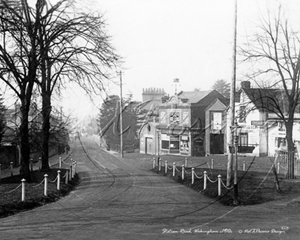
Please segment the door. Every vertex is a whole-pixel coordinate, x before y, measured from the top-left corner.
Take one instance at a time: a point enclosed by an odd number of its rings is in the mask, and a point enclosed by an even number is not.
[[[224,134],[210,134],[210,154],[224,154]]]
[[[145,139],[145,143],[146,141],[145,147],[146,145],[145,153],[148,154],[153,154],[153,148],[152,150],[153,146],[153,139],[148,137],[146,138]]]

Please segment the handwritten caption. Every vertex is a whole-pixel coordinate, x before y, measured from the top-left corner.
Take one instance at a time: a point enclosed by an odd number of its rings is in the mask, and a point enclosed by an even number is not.
[[[235,233],[242,234],[279,234],[277,235],[285,234],[288,229],[288,227],[281,227],[281,229],[262,229],[258,228],[233,230],[228,228],[223,229],[219,230],[211,229],[207,229],[207,230],[199,228],[187,229],[180,229],[176,230],[170,229],[165,229],[167,228],[162,229],[162,234],[203,234],[207,235],[214,234],[231,234]]]

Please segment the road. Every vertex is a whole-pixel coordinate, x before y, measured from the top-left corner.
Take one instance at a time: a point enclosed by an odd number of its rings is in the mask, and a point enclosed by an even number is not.
[[[71,157],[78,162],[77,170],[81,179],[80,185],[67,196],[57,202],[9,217],[0,220],[0,239],[110,239],[130,240],[177,239],[292,239],[297,239],[300,235],[298,202],[264,204],[253,206],[225,207],[198,193],[165,177],[156,174],[150,171],[153,162],[142,159],[138,160],[124,159],[100,149],[93,140],[81,139],[82,145],[77,140]]]

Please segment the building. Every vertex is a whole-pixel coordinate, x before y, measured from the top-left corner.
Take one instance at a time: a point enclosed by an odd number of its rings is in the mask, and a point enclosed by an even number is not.
[[[238,124],[242,127],[238,144],[239,153],[244,155],[259,156],[274,156],[276,150],[284,148],[286,145],[286,132],[284,123],[272,110],[272,103],[270,102],[273,96],[282,97],[281,106],[284,112],[286,100],[284,101],[285,96],[282,90],[278,89],[270,89],[252,88],[249,81],[245,81],[241,83],[241,88],[236,99],[236,113]],[[293,135],[295,143],[300,142],[300,112],[298,107],[295,113],[294,120]]]
[[[159,105],[168,98],[165,93],[164,89],[158,88],[147,88],[143,89],[142,102],[139,106],[139,111],[137,119],[138,128],[139,130],[138,134],[140,141],[140,153],[149,154],[158,154],[158,144],[157,146],[158,136],[156,130],[156,126],[158,125],[159,117]]]
[[[225,97],[215,90],[209,91],[194,91],[180,92],[176,95],[170,98],[167,102],[163,103],[159,106],[159,123],[157,126],[158,150],[160,154],[178,154],[188,156],[202,156],[210,154],[223,154],[227,144],[225,140],[226,138],[226,120],[225,115],[228,104],[228,101]]]

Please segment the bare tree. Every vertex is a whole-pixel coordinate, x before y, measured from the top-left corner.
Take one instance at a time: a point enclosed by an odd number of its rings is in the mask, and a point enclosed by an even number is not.
[[[295,113],[299,104],[300,88],[299,90],[300,67],[300,43],[299,34],[290,27],[288,20],[284,18],[280,7],[277,15],[273,16],[270,13],[267,18],[263,19],[259,28],[259,33],[255,34],[248,45],[240,51],[245,56],[245,60],[251,63],[254,70],[247,76],[249,80],[255,80],[261,87],[260,94],[253,99],[261,102],[259,107],[265,110],[276,114],[280,120],[284,122],[286,129],[286,135],[288,154],[288,178],[294,178],[294,155],[293,128]]]
[[[103,80],[109,80],[111,69],[115,67],[119,57],[115,53],[110,43],[110,39],[105,30],[106,25],[101,15],[97,15],[82,12],[78,9],[73,9],[74,1],[62,0],[52,7],[49,1],[43,1],[42,5],[35,5],[41,9],[41,14],[36,20],[40,20],[38,32],[39,45],[41,54],[41,64],[39,67],[38,83],[40,87],[42,96],[43,134],[42,168],[45,169],[49,168],[48,161],[48,148],[50,124],[49,119],[51,111],[51,98],[55,90],[59,92],[60,89],[67,86],[68,82],[75,82],[88,94],[98,94],[104,90]]]
[[[4,82],[14,93],[20,101],[21,105],[20,114],[21,112],[21,122],[19,127],[21,158],[21,167],[20,172],[29,176],[29,165],[30,151],[28,131],[28,116],[32,94],[36,77],[39,56],[37,44],[37,25],[33,18],[40,13],[38,9],[34,12],[30,10],[26,1],[22,1],[22,4],[9,1],[0,0],[0,80]]]

